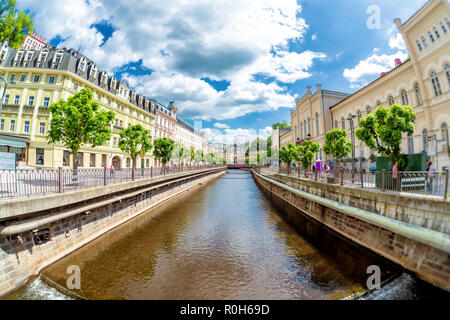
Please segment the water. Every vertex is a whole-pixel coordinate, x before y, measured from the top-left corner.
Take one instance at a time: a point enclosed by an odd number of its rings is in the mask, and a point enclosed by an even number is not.
[[[66,286],[68,265],[78,265],[81,270],[81,289],[73,291],[86,299],[338,299],[364,293],[367,266],[373,264],[381,265],[384,280],[399,272],[397,267],[347,241],[313,222],[305,222],[301,228],[295,229],[283,220],[278,209],[269,202],[257,187],[249,173],[231,169],[228,174],[182,195],[117,228],[43,270],[43,275],[62,286]],[[69,298],[43,283],[39,278],[7,297],[11,299],[50,299]],[[365,299],[389,298],[389,292],[384,295],[369,294]]]

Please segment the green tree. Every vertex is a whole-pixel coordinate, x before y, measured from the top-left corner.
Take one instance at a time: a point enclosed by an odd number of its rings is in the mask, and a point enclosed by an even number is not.
[[[287,146],[283,146],[279,151],[279,157],[281,161],[287,165],[288,169],[288,174],[290,174],[291,166],[291,164],[295,161],[300,161],[300,158],[299,149],[296,147],[291,143],[290,142]]]
[[[77,155],[82,145],[90,144],[92,148],[102,145],[111,138],[111,133],[110,126],[115,116],[114,112],[100,109],[100,105],[96,102],[92,101],[93,93],[88,89],[82,89],[81,91],[66,100],[63,99],[49,107],[52,118],[50,124],[50,128],[48,132],[47,139],[49,143],[60,143],[70,150],[70,152],[73,156],[73,166],[75,174],[78,167]]]
[[[278,129],[276,128],[282,129],[286,129],[291,128],[291,124],[289,124],[285,119],[282,123],[278,122],[279,123],[274,123],[272,126],[273,129]]]
[[[183,160],[190,156],[189,153],[189,151],[184,145],[180,144],[175,144],[173,149],[172,152],[171,158],[177,159],[178,160],[178,164],[181,165],[182,161]]]
[[[141,125],[137,124],[128,127],[120,132],[120,136],[118,144],[120,149],[124,152],[130,155],[130,157],[132,160],[132,179],[134,182],[135,176],[136,162],[137,156],[144,155],[153,148],[149,138],[150,131],[146,129]]]
[[[204,160],[204,154],[202,150],[197,150],[195,151],[194,162],[197,164],[199,164],[203,162]]]
[[[346,130],[337,128],[335,128],[330,131],[326,133],[325,140],[324,150],[325,154],[330,156],[334,159],[339,159],[346,158],[351,151],[353,146],[351,142],[347,141]]]
[[[248,147],[245,153],[245,163],[248,164],[249,164],[249,149]]]
[[[166,137],[162,137],[164,138],[159,138],[155,140],[154,141],[153,154],[156,158],[161,160],[163,165],[164,170],[165,170],[165,166],[169,160],[172,153],[172,151],[174,147],[174,140],[171,139]]]
[[[389,107],[379,106],[375,112],[360,120],[360,125],[356,132],[357,138],[362,141],[365,145],[390,159],[394,163],[398,160],[400,170],[406,166],[406,162],[400,151],[400,146],[403,134],[412,135],[414,132],[414,124],[416,117],[414,110],[411,106],[404,106],[396,104]]]
[[[18,49],[25,39],[27,35],[31,34],[33,31],[33,21],[28,14],[21,10],[16,10],[16,0],[0,0],[0,43],[8,39],[8,44],[10,48]]]
[[[302,144],[303,145],[298,146],[298,150],[300,157],[300,161],[302,165],[303,168],[307,170],[311,167],[313,158],[315,157],[315,152],[319,152],[320,148],[319,144],[314,142],[310,140],[304,140]],[[306,175],[306,170],[305,173]]]
[[[205,161],[209,164],[215,164],[217,160],[216,161],[216,157],[214,153],[208,153],[205,157]]]
[[[190,157],[191,165],[192,163],[195,159],[195,151],[193,147],[191,147],[190,152]]]
[[[271,155],[272,149],[272,136],[270,136],[269,138],[268,136],[267,143],[267,155],[270,159]]]
[[[225,164],[223,165],[227,164],[227,160],[224,158],[222,158],[222,164]]]

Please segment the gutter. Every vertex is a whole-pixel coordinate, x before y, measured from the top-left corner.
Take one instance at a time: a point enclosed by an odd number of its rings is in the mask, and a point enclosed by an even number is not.
[[[362,209],[356,208],[340,203],[336,201],[323,198],[294,188],[262,175],[256,172],[252,169],[253,173],[262,179],[283,189],[329,208],[340,212],[355,218],[377,226],[416,241],[423,243],[444,251],[450,254],[450,236],[440,232],[409,224],[387,217],[382,216]]]

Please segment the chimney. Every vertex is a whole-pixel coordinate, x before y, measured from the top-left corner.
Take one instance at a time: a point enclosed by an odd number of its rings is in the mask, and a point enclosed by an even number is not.
[[[311,96],[311,86],[307,86],[306,89],[307,87],[307,95],[310,96]]]
[[[397,67],[402,64],[401,60],[398,58],[396,58],[395,61],[395,67]]]
[[[322,85],[320,84],[318,84],[316,85],[317,91],[318,92],[322,89]]]

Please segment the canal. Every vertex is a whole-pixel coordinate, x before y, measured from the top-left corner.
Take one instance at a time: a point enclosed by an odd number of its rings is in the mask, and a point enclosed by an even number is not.
[[[382,271],[383,280],[393,280],[373,297],[382,299],[403,298],[413,299],[421,298],[423,294],[434,296],[437,291],[401,271],[398,267],[351,243],[315,222],[305,219],[301,225],[292,226],[283,219],[283,213],[263,195],[248,171],[230,170],[227,174],[202,186],[198,186],[102,236],[43,270],[41,278],[37,278],[26,286],[6,297],[8,299],[66,299],[70,298],[45,283],[43,277],[65,288],[68,276],[66,271],[70,265],[80,266],[81,274],[81,289],[72,291],[86,299],[340,299],[364,292],[368,275],[366,271],[369,265],[378,265]]]

